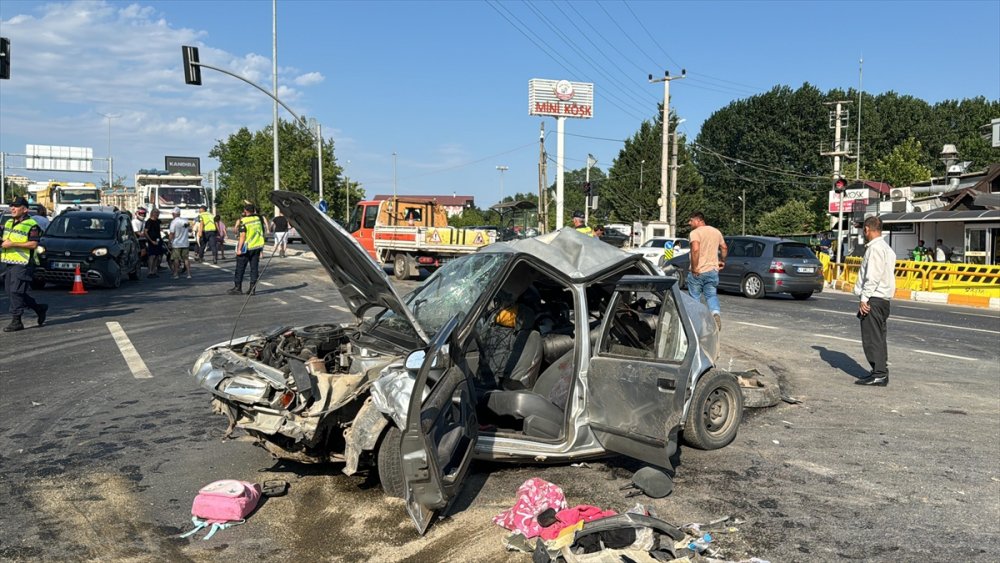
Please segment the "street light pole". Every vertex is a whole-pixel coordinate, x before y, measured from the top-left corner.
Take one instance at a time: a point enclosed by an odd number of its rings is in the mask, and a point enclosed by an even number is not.
[[[276,0],[272,0],[272,86],[274,102],[273,108],[273,188],[276,192],[280,189],[279,148],[279,127],[278,106],[277,97],[278,93],[277,74],[278,67],[277,62],[277,45]],[[277,215],[277,205],[274,208],[274,215]]]
[[[110,192],[114,187],[113,180],[113,166],[111,148],[112,131],[111,126],[112,128],[111,119],[121,117],[117,114],[106,114],[99,112],[98,113],[108,119],[108,149],[107,153],[108,157],[108,188]]]
[[[745,236],[746,235],[745,224],[745,212],[746,208],[745,191],[745,187],[742,191],[742,196],[737,196],[742,203],[742,229],[741,234]]]
[[[349,224],[350,220],[350,193],[349,195],[350,183],[349,178],[347,175],[347,167],[351,164],[351,160],[346,160],[346,163],[344,167],[345,185],[345,225]]]
[[[498,203],[503,203],[504,197],[504,181],[503,183],[504,176],[504,172],[510,168],[505,165],[497,165],[496,169],[499,173],[499,178],[500,194]]]

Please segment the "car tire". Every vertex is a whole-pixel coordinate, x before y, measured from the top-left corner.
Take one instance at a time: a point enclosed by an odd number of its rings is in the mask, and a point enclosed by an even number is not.
[[[792,297],[797,300],[807,300],[812,296],[813,292],[812,291],[808,292],[799,292],[791,293]]]
[[[401,453],[400,449],[401,443],[401,431],[396,427],[390,425],[378,446],[377,457],[377,469],[381,486],[386,496],[397,498],[403,498],[405,485],[402,472]]]
[[[758,299],[764,296],[765,292],[764,291],[763,282],[759,275],[755,274],[750,274],[745,277],[741,285],[741,291],[745,297],[753,299]]]
[[[117,267],[113,275],[109,284],[108,283],[108,288],[119,288],[121,285],[123,276],[121,267]]]
[[[702,376],[696,385],[686,419],[682,437],[685,444],[698,449],[711,450],[722,448],[732,442],[736,437],[743,414],[743,399],[741,390],[733,374],[717,370],[712,370]]]
[[[402,253],[399,253],[394,256],[393,268],[394,266],[394,276],[399,280],[404,281],[409,279],[409,273],[408,260],[406,255]]]

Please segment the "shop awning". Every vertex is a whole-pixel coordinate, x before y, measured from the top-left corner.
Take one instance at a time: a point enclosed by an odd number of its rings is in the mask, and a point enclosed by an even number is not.
[[[879,216],[883,223],[908,223],[931,222],[977,222],[1000,221],[1000,210],[964,210],[962,211],[937,211],[894,213],[888,213]]]

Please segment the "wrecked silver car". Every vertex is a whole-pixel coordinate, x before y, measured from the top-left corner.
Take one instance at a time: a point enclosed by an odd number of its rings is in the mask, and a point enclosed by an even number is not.
[[[191,369],[196,381],[214,395],[213,406],[275,456],[301,462],[341,462],[346,475],[374,467],[387,494],[403,497],[420,533],[427,529],[433,513],[445,508],[456,495],[472,458],[508,461],[563,462],[617,453],[667,468],[680,440],[700,449],[721,448],[735,439],[742,415],[742,396],[735,377],[712,366],[718,350],[718,332],[707,310],[678,289],[675,279],[655,275],[640,255],[630,254],[568,228],[530,239],[495,244],[444,265],[407,296],[400,296],[383,271],[345,230],[315,209],[302,194],[276,191],[271,198],[296,227],[330,275],[357,319],[355,323],[276,328],[208,348]]]

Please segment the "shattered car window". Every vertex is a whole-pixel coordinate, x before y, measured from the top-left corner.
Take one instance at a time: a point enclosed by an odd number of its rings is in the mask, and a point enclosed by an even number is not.
[[[434,273],[419,287],[404,297],[404,304],[411,312],[428,336],[432,338],[442,326],[458,313],[467,314],[509,258],[507,254],[477,253],[459,259],[449,263]],[[406,319],[398,317],[393,311],[387,310],[375,320],[375,326],[403,333],[412,333],[412,329]]]

